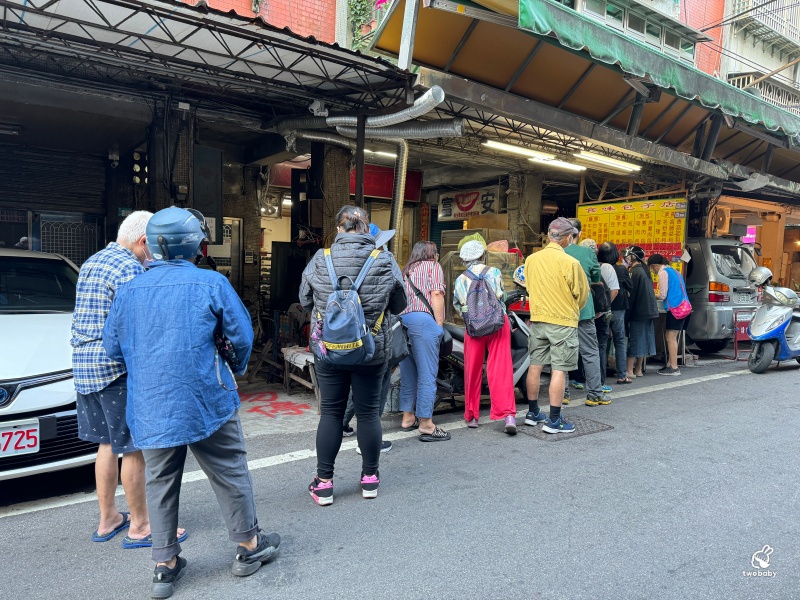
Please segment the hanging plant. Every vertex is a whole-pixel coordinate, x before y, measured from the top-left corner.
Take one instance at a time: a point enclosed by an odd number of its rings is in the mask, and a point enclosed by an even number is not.
[[[375,25],[375,9],[384,4],[389,0],[349,0],[349,20],[353,42],[353,49],[357,50],[361,50],[367,47],[368,43],[368,36],[372,31]]]

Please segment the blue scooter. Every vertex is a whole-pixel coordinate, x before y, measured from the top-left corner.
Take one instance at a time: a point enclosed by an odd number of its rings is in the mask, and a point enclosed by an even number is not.
[[[779,362],[794,359],[800,364],[800,312],[797,311],[800,300],[793,290],[782,287],[774,287],[769,284],[773,274],[765,267],[758,267],[750,273],[749,280],[763,289],[763,299],[762,306],[758,308],[748,329],[748,333],[753,345],[748,362],[748,367],[751,372],[759,374],[764,373],[775,359]]]

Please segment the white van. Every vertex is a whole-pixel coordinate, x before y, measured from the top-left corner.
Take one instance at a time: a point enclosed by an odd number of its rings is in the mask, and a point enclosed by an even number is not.
[[[73,383],[70,340],[72,315],[75,305],[78,268],[63,256],[22,250],[0,249],[0,481],[35,474],[81,466],[95,462],[97,444],[82,441],[77,436],[76,394]]]

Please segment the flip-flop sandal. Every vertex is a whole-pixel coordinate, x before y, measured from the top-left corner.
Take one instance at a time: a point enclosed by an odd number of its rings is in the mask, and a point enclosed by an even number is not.
[[[152,533],[146,537],[137,539],[126,536],[122,542],[122,548],[129,549],[152,547]],[[177,542],[182,542],[186,540],[188,536],[188,531],[184,531],[182,535],[177,538]]]
[[[434,442],[447,441],[451,439],[451,434],[437,426],[436,426],[433,432],[429,433],[421,433],[418,439],[422,442]]]
[[[119,514],[123,516],[123,522],[116,528],[110,532],[101,536],[96,530],[92,536],[92,542],[106,542],[110,540],[114,537],[119,533],[130,526],[130,520],[128,512],[120,512]]]
[[[618,379],[616,383],[619,384],[630,384],[633,382],[628,378],[627,377],[623,379]]]
[[[401,430],[406,432],[415,430],[419,428],[419,419],[417,418],[416,417],[414,423],[410,426],[409,427],[405,427],[401,426]]]

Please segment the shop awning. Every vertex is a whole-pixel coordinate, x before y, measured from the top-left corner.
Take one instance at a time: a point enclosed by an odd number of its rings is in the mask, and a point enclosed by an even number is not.
[[[314,98],[337,110],[380,108],[404,101],[411,77],[386,61],[356,53],[268,25],[265,21],[212,10],[202,1],[196,6],[156,0],[0,0],[0,70],[27,74],[46,73],[53,79],[85,80],[109,87],[167,92],[176,91],[186,95],[217,98],[236,105],[263,110],[265,114],[304,109]]]
[[[795,195],[800,193],[800,150],[800,118],[697,70],[690,65],[634,42],[611,28],[549,0],[522,0],[523,17],[512,16],[517,2],[509,0],[484,0],[453,2],[449,0],[424,0],[416,25],[412,59],[425,81],[442,85],[447,93],[458,88],[459,93],[448,96],[465,106],[452,106],[452,113],[484,121],[483,132],[497,131],[497,118],[473,113],[489,112],[569,136],[566,140],[536,132],[529,141],[536,146],[536,134],[548,149],[597,143],[606,149],[700,175],[724,179],[747,179],[763,168],[770,185]],[[376,35],[373,49],[395,57],[399,53],[406,0],[395,0]],[[707,137],[713,115],[728,115],[733,128],[723,123],[711,161],[701,161],[694,152],[695,140]],[[636,100],[636,82],[659,91],[644,106],[636,134],[627,132]],[[506,129],[513,137],[518,131],[513,122]]]

